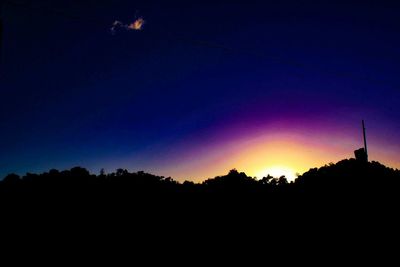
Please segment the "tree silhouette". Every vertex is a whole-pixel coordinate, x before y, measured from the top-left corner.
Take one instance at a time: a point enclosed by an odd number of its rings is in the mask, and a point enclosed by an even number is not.
[[[102,170],[99,175],[90,174],[88,170],[80,167],[75,167],[69,170],[59,171],[54,169],[40,174],[28,173],[21,177],[15,174],[7,175],[0,183],[0,203],[11,203],[9,208],[21,209],[45,207],[55,210],[63,210],[67,208],[84,214],[88,210],[102,212],[122,211],[137,214],[149,211],[174,214],[179,217],[180,212],[196,212],[205,211],[209,214],[236,210],[241,212],[252,210],[262,211],[266,209],[270,212],[281,210],[302,210],[320,205],[326,209],[335,205],[344,210],[357,203],[366,209],[373,206],[390,207],[399,200],[399,193],[400,171],[389,168],[377,162],[366,162],[353,159],[346,159],[334,164],[325,165],[319,168],[313,168],[299,176],[294,182],[288,182],[285,176],[273,177],[269,175],[258,180],[234,169],[226,175],[208,179],[201,183],[196,183],[189,181],[179,182],[169,177],[157,176],[141,171],[132,173],[124,169],[118,169],[114,172],[107,174]]]

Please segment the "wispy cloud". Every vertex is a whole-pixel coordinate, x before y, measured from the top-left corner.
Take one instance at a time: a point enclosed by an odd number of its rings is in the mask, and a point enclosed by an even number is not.
[[[129,25],[128,26],[129,29],[134,30],[140,30],[142,29],[144,24],[145,24],[145,22],[143,18],[139,18],[134,21],[134,22]]]
[[[118,20],[114,21],[110,30],[114,34],[118,28],[121,28],[127,30],[133,30],[138,31],[142,30],[145,23],[145,21],[141,16],[131,23],[127,24],[126,24]]]

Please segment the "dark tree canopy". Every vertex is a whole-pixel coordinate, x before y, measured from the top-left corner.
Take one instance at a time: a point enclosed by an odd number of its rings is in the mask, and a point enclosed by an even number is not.
[[[311,169],[290,183],[283,177],[266,176],[258,180],[234,169],[227,174],[199,183],[188,181],[181,183],[169,177],[158,176],[140,171],[131,173],[124,169],[119,169],[112,173],[101,171],[99,175],[90,174],[85,168],[77,167],[63,171],[53,170],[39,174],[28,173],[21,177],[11,173],[0,182],[0,204],[3,221],[11,224],[2,233],[19,233],[25,236],[34,234],[37,241],[45,237],[56,238],[50,244],[58,244],[68,239],[74,247],[86,246],[81,243],[82,237],[87,237],[91,247],[121,244],[128,247],[132,244],[139,244],[141,249],[150,242],[151,254],[156,255],[177,244],[188,254],[194,246],[204,243],[208,248],[215,247],[218,251],[222,246],[231,249],[229,259],[235,254],[243,255],[243,247],[249,248],[270,246],[285,251],[292,246],[309,252],[326,251],[326,246],[339,241],[342,248],[348,245],[344,240],[350,236],[356,238],[358,243],[372,244],[361,240],[379,232],[387,236],[394,235],[397,225],[397,209],[400,172],[384,166],[377,162],[364,162],[350,159],[318,168]],[[263,250],[260,255],[271,251]],[[119,239],[129,240],[127,244]],[[177,256],[175,251],[168,254]],[[305,246],[306,242],[315,242]]]

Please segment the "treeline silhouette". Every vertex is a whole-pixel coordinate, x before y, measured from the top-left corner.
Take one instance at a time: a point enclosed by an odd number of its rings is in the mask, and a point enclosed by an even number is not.
[[[319,168],[313,168],[298,177],[294,182],[290,182],[284,177],[273,177],[269,175],[260,179],[256,179],[234,169],[226,175],[208,179],[200,183],[195,183],[190,181],[178,182],[170,177],[158,176],[141,171],[132,173],[124,169],[118,169],[114,172],[107,174],[102,170],[99,175],[90,174],[85,168],[77,167],[63,171],[53,169],[48,172],[37,174],[28,173],[21,177],[15,174],[8,174],[0,183],[0,197],[1,203],[15,204],[20,203],[49,203],[80,204],[90,201],[96,203],[107,201],[108,203],[117,202],[124,205],[129,205],[133,201],[141,201],[142,205],[155,203],[162,204],[168,202],[179,205],[192,201],[200,201],[204,203],[215,201],[230,201],[240,203],[246,203],[250,201],[257,201],[262,202],[274,200],[278,200],[288,203],[296,199],[296,203],[316,197],[327,202],[355,200],[361,198],[366,200],[379,202],[383,199],[396,198],[399,192],[400,171],[389,168],[377,162],[365,162],[354,159],[347,159],[334,164],[332,163]]]
[[[227,174],[197,183],[188,181],[178,182],[169,177],[158,176],[139,171],[131,173],[121,168],[112,173],[95,175],[80,166],[64,171],[52,170],[41,174],[9,175],[0,182],[0,224],[8,223],[0,228],[1,235],[10,235],[7,240],[33,240],[32,248],[38,245],[36,240],[46,240],[50,251],[57,251],[57,245],[73,244],[61,252],[64,258],[70,257],[70,248],[81,248],[85,257],[89,248],[96,248],[93,259],[101,259],[101,253],[108,254],[115,245],[119,253],[126,250],[128,255],[142,256],[143,251],[151,254],[143,258],[148,262],[159,257],[164,260],[169,257],[183,260],[182,254],[198,260],[214,257],[231,261],[238,255],[263,256],[263,259],[283,261],[288,257],[265,257],[273,252],[283,254],[297,250],[313,259],[316,254],[334,258],[339,256],[334,244],[338,241],[341,250],[346,249],[350,252],[344,256],[358,257],[354,250],[354,245],[376,254],[376,245],[390,249],[384,238],[397,236],[399,227],[398,213],[400,172],[376,162],[365,162],[354,159],[347,159],[334,164],[312,169],[299,176],[294,182],[288,182],[286,178],[269,176],[256,179],[234,169]],[[228,250],[227,254],[221,253],[223,248]],[[258,247],[258,254],[253,253]]]

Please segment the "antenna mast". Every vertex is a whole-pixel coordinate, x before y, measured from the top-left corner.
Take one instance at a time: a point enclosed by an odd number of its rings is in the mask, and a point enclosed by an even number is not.
[[[366,132],[364,120],[362,120],[363,136],[364,143],[364,147],[365,155],[368,162],[367,144],[366,137]]]

